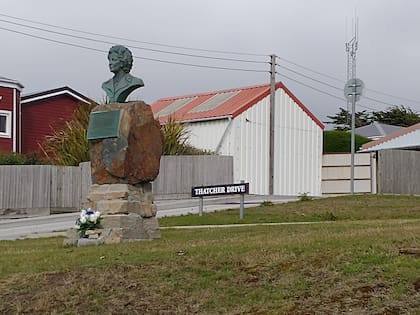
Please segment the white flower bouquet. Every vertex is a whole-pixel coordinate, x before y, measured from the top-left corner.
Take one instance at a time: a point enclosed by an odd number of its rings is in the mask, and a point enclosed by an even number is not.
[[[101,219],[101,215],[99,211],[94,211],[89,208],[89,209],[86,210],[82,209],[79,217],[76,221],[76,225],[80,236],[82,238],[88,237],[86,235],[86,231],[96,229],[101,227],[100,223]]]

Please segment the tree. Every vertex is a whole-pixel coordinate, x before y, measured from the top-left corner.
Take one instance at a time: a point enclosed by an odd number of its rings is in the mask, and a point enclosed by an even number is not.
[[[327,116],[327,118],[331,119],[331,122],[325,122],[328,124],[335,124],[335,130],[347,130],[351,129],[351,113],[345,109],[340,107],[340,112],[332,116]],[[356,128],[368,125],[373,122],[373,118],[371,114],[364,110],[365,111],[355,112],[355,126]]]
[[[374,121],[386,124],[391,125],[406,127],[413,125],[420,122],[420,114],[414,111],[408,107],[400,106],[395,106],[383,111],[373,111],[370,113],[366,111],[356,112],[355,115],[355,126],[356,128],[371,124]],[[325,123],[335,125],[335,130],[349,130],[351,122],[351,113],[348,111],[340,107],[340,112],[332,116],[327,116],[331,121]]]
[[[372,115],[374,120],[385,124],[407,127],[415,124],[420,122],[420,114],[414,111],[408,107],[406,107],[402,106],[397,106],[391,107],[384,111],[373,112]]]

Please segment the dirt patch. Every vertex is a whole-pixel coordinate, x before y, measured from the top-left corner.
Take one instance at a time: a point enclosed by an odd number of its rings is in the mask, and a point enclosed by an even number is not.
[[[1,284],[0,301],[0,314],[92,314],[96,313],[109,314],[197,314],[199,305],[189,300],[187,295],[180,290],[169,293],[167,288],[162,288],[158,285],[152,288],[145,286],[141,280],[141,274],[148,271],[144,268],[137,266],[117,266],[103,270],[99,274],[97,269],[87,269],[83,271],[72,271],[49,273],[19,279],[20,283],[16,287],[15,278],[9,279]],[[8,288],[7,292],[2,288]]]
[[[306,273],[309,284],[319,286],[315,294],[297,296],[294,306],[290,309],[288,314],[347,314],[370,315],[403,315],[420,314],[420,294],[414,290],[406,293],[402,300],[398,301],[394,299],[390,288],[383,283],[363,284],[359,280],[353,279],[348,279],[345,283],[336,276],[334,272],[318,270]]]
[[[278,312],[260,305],[248,310],[235,305],[228,306],[218,305],[209,292],[204,289],[199,292],[188,292],[188,288],[178,286],[171,273],[152,284],[147,279],[149,271],[166,274],[159,264],[150,264],[146,266],[118,265],[102,269],[96,268],[87,268],[83,270],[46,273],[30,276],[14,276],[0,282],[0,314],[7,314],[206,314],[213,314],[216,308],[218,314],[325,314],[364,314],[374,315],[385,314],[389,315],[420,314],[420,293],[418,289],[420,279],[416,280],[411,291],[401,300],[396,302],[385,283],[362,283],[356,279],[348,279],[344,282],[337,273],[322,268],[315,270],[301,270],[309,288],[308,292],[292,297],[285,301],[283,310]],[[241,285],[250,287],[264,285],[279,281],[284,282],[287,278],[275,278],[268,269],[253,266],[247,268],[247,278],[232,280],[233,281],[242,281]],[[209,312],[204,304],[209,302],[217,305]]]

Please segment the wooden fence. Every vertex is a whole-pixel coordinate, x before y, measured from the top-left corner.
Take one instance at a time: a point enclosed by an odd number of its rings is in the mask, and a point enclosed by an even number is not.
[[[71,167],[40,165],[28,166],[0,166],[0,214],[35,214],[42,215],[57,212],[73,211],[79,208],[81,192],[81,169],[78,167]]]
[[[59,212],[77,211],[85,201],[91,181],[90,162],[81,163],[79,167],[49,166],[45,165],[39,166],[0,166],[0,214],[19,214],[42,215]],[[162,156],[159,175],[153,183],[153,191],[156,198],[174,197],[190,195],[191,186],[233,183],[233,158],[229,156]]]
[[[420,195],[420,151],[396,150],[383,150],[378,152],[378,193],[401,194],[411,194]]]
[[[0,166],[0,215],[13,214],[43,215],[58,212],[76,211],[80,209],[86,198],[91,181],[90,168],[90,163],[81,163],[80,167],[48,166]],[[355,183],[355,193],[362,193],[416,194],[420,195],[420,151],[390,150],[377,152],[377,159],[372,153],[356,154]],[[189,196],[191,187],[195,186],[224,184],[233,182],[233,158],[229,156],[165,156],[161,158],[160,174],[153,183],[153,191],[156,198],[168,198]],[[350,158],[348,154],[323,155],[322,191],[324,195],[348,194],[350,190]]]

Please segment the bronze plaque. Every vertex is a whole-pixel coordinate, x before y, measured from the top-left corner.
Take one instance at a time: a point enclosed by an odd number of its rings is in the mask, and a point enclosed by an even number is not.
[[[119,136],[120,122],[121,114],[121,110],[111,110],[113,111],[99,112],[91,112],[89,122],[87,133],[87,139],[90,140],[108,138],[114,138]]]

